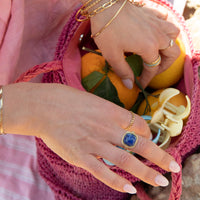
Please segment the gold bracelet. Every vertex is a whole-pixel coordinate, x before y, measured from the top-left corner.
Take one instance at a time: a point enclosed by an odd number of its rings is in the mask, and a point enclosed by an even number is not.
[[[75,16],[76,21],[81,22],[88,20],[89,18],[86,17],[81,19],[82,18],[78,18],[78,15],[81,14],[82,10],[93,0],[89,0],[84,4],[83,4],[79,10],[77,12]],[[83,16],[82,14],[81,16]]]
[[[130,3],[138,7],[142,7],[146,4],[145,3],[144,4],[142,0],[141,1],[129,0]]]
[[[129,0],[125,0],[121,6],[115,14],[110,20],[104,27],[100,29],[100,31],[92,35],[91,34],[91,38],[93,38],[99,36],[102,31],[108,27],[119,14],[120,12],[123,8],[127,2]]]
[[[86,5],[90,3],[88,2],[91,2],[91,0],[90,0],[86,2],[77,12],[75,17],[76,21],[81,22],[85,21],[99,13],[104,11],[106,9],[110,7],[119,1],[120,0],[110,0],[110,1],[105,3],[99,7],[89,13],[88,13]],[[98,3],[100,1],[96,0],[98,1],[94,2],[94,4]],[[81,14],[82,18],[79,18],[78,15]],[[91,8],[90,5],[89,7]]]
[[[1,85],[0,87],[0,135],[4,134],[3,127],[3,90]]]
[[[97,14],[102,12],[106,9],[112,6],[120,0],[110,0],[110,1],[105,3],[91,12],[87,14],[88,18],[90,18],[96,15]]]
[[[88,6],[82,9],[81,12],[82,15],[87,15],[88,14],[88,10],[93,7],[102,0],[96,0],[96,1],[92,3]]]

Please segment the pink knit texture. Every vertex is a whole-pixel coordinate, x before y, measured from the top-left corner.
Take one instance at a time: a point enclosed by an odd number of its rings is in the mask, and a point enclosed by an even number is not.
[[[96,179],[89,173],[82,169],[72,165],[66,162],[48,148],[41,139],[36,139],[37,142],[39,171],[41,175],[51,187],[55,194],[56,200],[76,200],[80,199],[91,200],[124,200],[130,197],[128,194],[118,192],[108,187]],[[170,10],[176,20],[180,25],[182,29],[184,42],[185,42],[188,54],[185,64],[184,87],[180,86],[180,87],[185,89],[191,99],[192,110],[189,119],[182,132],[181,136],[174,141],[167,150],[176,160],[181,165],[182,161],[189,155],[194,152],[200,143],[200,122],[200,83],[198,75],[198,67],[200,64],[200,52],[194,52],[191,40],[183,18],[173,10],[172,6],[164,0],[151,0],[152,2],[163,6]],[[77,52],[70,49],[72,41],[74,43],[74,35],[76,35],[76,31],[80,28],[81,24],[75,20],[75,11],[66,25],[59,39],[54,61],[36,66],[28,72],[27,72],[20,77],[17,82],[22,81],[28,81],[39,73],[46,73],[42,82],[67,84],[71,86],[76,87],[83,90],[78,72],[81,66],[74,66],[74,70],[70,67],[69,62],[74,62],[73,58],[80,58],[80,56]],[[135,183],[138,190],[138,197],[142,200],[149,200],[151,199],[147,196],[139,183],[139,179],[119,168],[115,166],[110,169],[134,183]],[[182,187],[181,186],[181,172],[176,174],[172,172],[172,188],[169,200],[176,200],[180,199]],[[167,172],[147,160],[142,160],[145,164],[157,170],[163,174]],[[63,61],[67,60],[68,65]],[[66,56],[69,52],[70,56]],[[76,80],[72,78],[76,76]]]

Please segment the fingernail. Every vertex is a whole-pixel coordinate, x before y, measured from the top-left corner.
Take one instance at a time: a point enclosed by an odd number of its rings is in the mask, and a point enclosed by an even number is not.
[[[129,89],[132,89],[133,87],[133,83],[131,79],[122,79],[123,84]]]
[[[155,179],[155,182],[157,185],[165,187],[166,186],[170,183],[169,182],[165,177],[161,175],[157,175]]]
[[[176,173],[180,172],[181,168],[180,167],[176,161],[171,161],[169,167],[170,171]]]
[[[151,132],[149,138],[151,141],[153,138],[153,136]]]
[[[135,194],[137,192],[136,188],[129,184],[126,184],[123,189],[124,191],[130,194]]]

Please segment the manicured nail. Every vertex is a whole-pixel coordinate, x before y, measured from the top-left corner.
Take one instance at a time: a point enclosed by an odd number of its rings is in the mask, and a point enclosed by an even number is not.
[[[169,167],[170,171],[176,173],[180,172],[181,168],[180,167],[176,161],[171,161]]]
[[[136,194],[137,191],[136,188],[129,184],[126,184],[123,189],[124,191],[130,194]]]
[[[122,79],[123,84],[129,89],[132,89],[133,87],[133,83],[131,79]]]
[[[165,177],[161,175],[157,175],[155,179],[155,182],[157,185],[165,187],[166,186],[170,183],[169,182]]]

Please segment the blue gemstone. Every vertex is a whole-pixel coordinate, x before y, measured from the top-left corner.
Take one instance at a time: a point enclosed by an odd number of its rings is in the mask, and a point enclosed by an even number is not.
[[[126,133],[123,139],[123,143],[127,146],[129,147],[133,147],[135,144],[137,140],[137,136],[135,134],[131,133]]]

